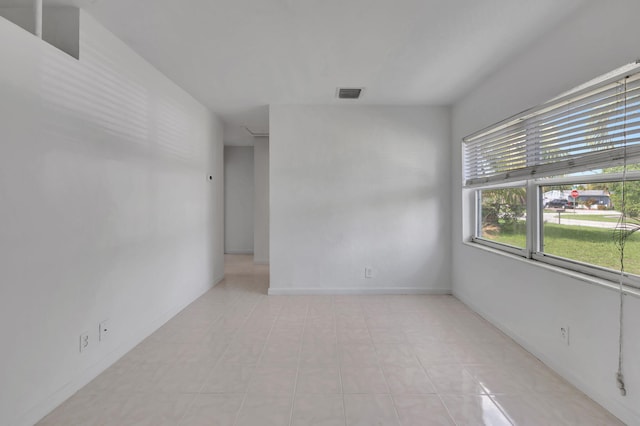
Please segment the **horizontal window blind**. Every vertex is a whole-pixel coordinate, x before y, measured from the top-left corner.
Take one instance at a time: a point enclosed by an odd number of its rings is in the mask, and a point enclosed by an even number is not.
[[[625,158],[640,158],[640,66],[636,62],[604,76],[537,107],[531,109],[464,138],[465,186],[475,186],[495,182],[507,182],[590,170],[622,164]]]

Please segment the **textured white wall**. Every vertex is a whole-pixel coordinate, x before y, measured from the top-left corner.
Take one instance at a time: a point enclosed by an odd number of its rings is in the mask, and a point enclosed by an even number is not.
[[[450,228],[449,213],[451,187],[449,182],[450,122],[448,108],[403,107],[271,106],[270,113],[270,198],[271,241],[270,248],[271,294],[374,292],[446,292],[450,290]],[[364,279],[364,267],[373,267],[375,278]]]
[[[225,146],[224,150],[225,210],[225,253],[253,253],[254,245],[254,148],[250,146]]]
[[[254,262],[264,264],[269,263],[269,139],[264,137],[255,138],[254,151],[254,186],[255,190],[254,205]]]
[[[453,278],[454,294],[506,331],[536,355],[586,393],[629,424],[640,424],[640,333],[636,330],[640,319],[640,300],[635,297],[627,297],[625,347],[625,375],[628,392],[626,397],[620,397],[614,378],[617,367],[618,297],[615,292],[530,263],[491,253],[462,243],[463,239],[469,237],[472,229],[472,193],[456,191],[452,204]],[[615,3],[594,2],[579,11],[554,31],[544,35],[515,61],[505,66],[491,78],[455,106],[453,110],[452,180],[454,188],[461,188],[461,138],[467,134],[549,99],[594,77],[637,59],[640,28],[635,20],[640,14],[640,3],[632,0],[622,0]],[[559,336],[560,325],[570,326],[571,346],[566,346]]]
[[[100,372],[222,277],[222,122],[81,11],[81,58],[79,62],[0,17],[0,188],[0,425],[30,425]],[[106,342],[97,343],[98,322],[110,318],[111,335]],[[79,334],[89,332],[90,346],[80,355]]]

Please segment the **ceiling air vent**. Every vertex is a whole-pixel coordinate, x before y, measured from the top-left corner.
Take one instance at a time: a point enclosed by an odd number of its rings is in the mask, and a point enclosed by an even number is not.
[[[358,99],[361,95],[363,89],[361,88],[338,88],[337,93],[337,97],[340,99]]]

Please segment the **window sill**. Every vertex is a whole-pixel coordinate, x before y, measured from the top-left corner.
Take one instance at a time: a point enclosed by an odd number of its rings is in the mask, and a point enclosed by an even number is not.
[[[478,243],[470,241],[464,241],[463,245],[486,251],[498,255],[507,257],[514,260],[538,267],[594,285],[608,289],[617,292],[619,291],[619,285],[614,282],[582,273],[546,263],[536,260],[530,259],[514,254]],[[629,286],[623,285],[623,294],[640,298],[640,290]]]

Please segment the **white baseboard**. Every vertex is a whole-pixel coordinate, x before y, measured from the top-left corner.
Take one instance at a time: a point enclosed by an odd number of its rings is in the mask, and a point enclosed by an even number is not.
[[[212,288],[216,286],[223,280],[225,276],[224,273],[214,279],[213,283]]]
[[[633,411],[619,402],[605,395],[596,388],[583,381],[580,376],[575,375],[573,372],[567,370],[559,364],[553,359],[546,356],[538,351],[537,348],[527,342],[507,326],[499,321],[489,313],[480,308],[469,299],[457,293],[452,293],[456,298],[515,341],[517,343],[574,386],[616,416],[625,423],[630,425],[635,424],[640,425],[640,417],[637,412]],[[614,377],[612,372],[612,382]]]
[[[34,425],[79,390],[90,382],[163,325],[190,304],[220,282],[224,277],[224,275],[213,282],[195,291],[193,295],[178,303],[167,310],[161,315],[145,325],[138,328],[117,348],[100,359],[96,363],[74,375],[69,381],[52,394],[47,397],[18,418],[14,425],[19,426],[30,426]]]
[[[269,287],[268,295],[451,295],[451,289],[410,288],[397,288],[393,287],[387,288],[273,288]]]

